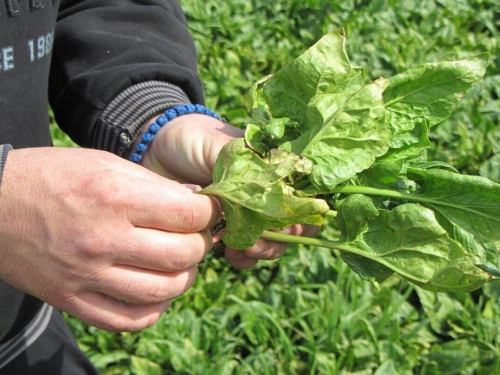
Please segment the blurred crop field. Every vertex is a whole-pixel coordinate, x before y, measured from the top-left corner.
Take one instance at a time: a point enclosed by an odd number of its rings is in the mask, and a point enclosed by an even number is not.
[[[260,262],[254,269],[241,271],[230,268],[224,260],[216,260],[210,255],[201,266],[196,283],[153,327],[137,333],[110,333],[87,326],[73,318],[66,316],[81,346],[103,375],[172,374],[186,375],[207,374],[346,374],[369,375],[500,374],[500,283],[494,281],[476,292],[460,294],[439,294],[418,289],[394,276],[384,282],[379,290],[350,270],[335,251],[292,245],[281,259],[270,262]],[[343,27],[347,35],[346,49],[352,63],[366,68],[369,78],[388,77],[421,63],[465,58],[484,51],[492,53],[487,75],[465,97],[450,119],[433,129],[430,158],[449,162],[463,173],[484,175],[500,183],[500,2],[496,0],[364,0],[282,0],[270,2],[266,0],[181,0],[199,53],[199,69],[206,88],[207,104],[234,125],[242,127],[248,122],[247,92],[256,80],[274,72],[302,53],[327,32]],[[53,124],[54,145],[71,146],[72,142]],[[336,236],[334,229],[324,229],[319,236],[329,238]]]

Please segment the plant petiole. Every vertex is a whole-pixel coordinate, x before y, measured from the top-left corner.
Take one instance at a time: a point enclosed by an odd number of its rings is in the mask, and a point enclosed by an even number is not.
[[[341,242],[334,241],[322,239],[285,234],[277,232],[268,231],[264,231],[260,238],[263,239],[278,242],[287,243],[291,243],[307,245],[322,247],[341,250],[343,246]]]

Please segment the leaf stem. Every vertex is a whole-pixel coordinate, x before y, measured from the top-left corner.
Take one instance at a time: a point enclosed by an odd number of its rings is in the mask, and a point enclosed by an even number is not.
[[[273,241],[287,243],[291,243],[307,245],[323,247],[333,249],[342,249],[342,244],[339,242],[328,240],[309,237],[305,237],[296,235],[292,235],[275,232],[269,231],[264,231],[260,238]]]
[[[329,210],[325,215],[327,217],[336,218],[337,216],[337,211],[333,210]]]
[[[293,244],[299,244],[333,249],[358,255],[376,261],[389,267],[392,266],[379,257],[371,256],[373,255],[354,247],[348,246],[345,242],[328,240],[311,237],[305,237],[303,236],[286,234],[264,230],[260,238],[263,239],[278,242]]]
[[[416,194],[404,193],[392,190],[384,189],[380,189],[371,187],[361,186],[352,186],[346,185],[344,186],[337,186],[331,191],[335,193],[354,194],[360,194],[380,196],[385,197],[397,199],[401,199],[421,203],[425,203],[464,209],[464,207],[459,206],[456,204],[450,203],[443,200],[434,199]]]

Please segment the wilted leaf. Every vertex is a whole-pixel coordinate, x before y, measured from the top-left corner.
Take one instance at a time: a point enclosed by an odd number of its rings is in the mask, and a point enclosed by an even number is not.
[[[307,108],[310,101],[315,95],[333,93],[352,93],[357,91],[365,84],[364,69],[357,67],[353,67],[350,63],[345,50],[345,30],[339,29],[325,35],[319,41],[300,56],[275,73],[265,84],[263,88],[267,104],[273,117],[286,117],[298,122],[304,126],[308,125]]]
[[[377,156],[381,156],[387,151],[390,144],[389,135],[385,122],[385,111],[382,99],[382,93],[388,82],[384,80],[378,80],[354,93],[344,94],[326,94],[316,96],[310,104],[308,111],[310,122],[309,128],[296,140],[282,144],[280,148],[290,150],[311,160],[315,166],[309,179],[317,192],[329,192],[337,185],[353,177],[359,172],[370,167]]]
[[[268,158],[263,159],[246,147],[243,139],[237,139],[228,143],[221,152],[213,172],[214,183],[200,192],[218,197],[223,201],[227,224],[227,233],[223,234],[224,241],[228,246],[238,249],[244,249],[252,247],[265,229],[282,228],[299,223],[321,225],[323,221],[323,216],[329,209],[328,204],[323,200],[306,197],[298,193],[290,186],[286,184],[286,179],[293,178],[294,173],[300,175],[309,173],[312,167],[307,159],[285,151],[270,153]]]

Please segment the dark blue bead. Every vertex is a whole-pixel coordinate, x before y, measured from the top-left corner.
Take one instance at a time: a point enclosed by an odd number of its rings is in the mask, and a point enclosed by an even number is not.
[[[177,114],[179,116],[183,115],[187,113],[187,110],[185,106],[177,106],[173,108]]]
[[[136,147],[136,152],[131,154],[130,159],[132,162],[139,163],[142,159],[142,154],[147,150],[148,144],[152,142],[157,132],[166,124],[170,121],[181,115],[195,113],[204,114],[220,120],[220,118],[215,112],[199,104],[187,104],[185,105],[181,105],[175,106],[165,111],[164,114],[158,117],[155,122],[148,127],[148,131],[141,136],[141,142]]]
[[[137,143],[136,150],[138,153],[142,153],[146,151],[147,147],[147,145],[143,143],[139,143],[138,145]]]
[[[196,112],[196,107],[192,104],[187,104],[185,107],[186,112],[190,114],[191,114]]]
[[[164,115],[162,115],[158,117],[155,122],[160,126],[164,126],[168,121],[167,117]]]
[[[130,160],[135,163],[139,163],[142,159],[142,156],[138,154],[134,153],[130,156]]]
[[[142,135],[141,140],[146,143],[150,143],[154,138],[154,135],[150,133],[147,133],[147,132]]]
[[[177,117],[177,113],[174,109],[175,107],[170,109],[166,111],[165,110],[165,115],[168,120],[169,122]]]
[[[154,123],[150,125],[148,129],[148,132],[152,134],[156,134],[161,128],[161,126],[156,123]]]
[[[196,113],[205,114],[207,112],[207,108],[206,108],[203,106],[199,104],[195,104],[195,111]]]

